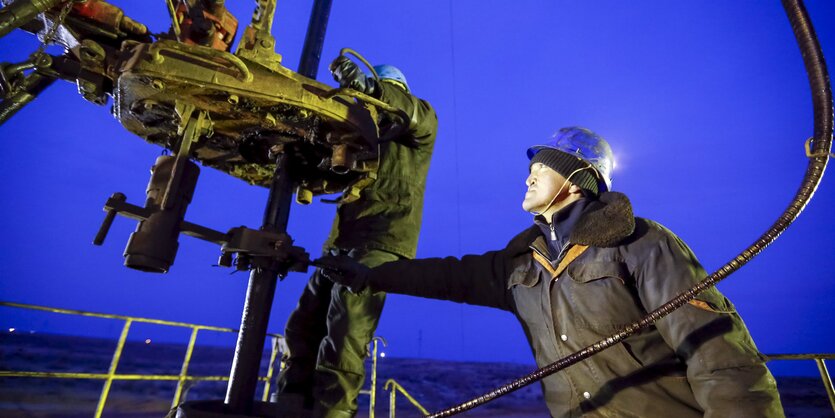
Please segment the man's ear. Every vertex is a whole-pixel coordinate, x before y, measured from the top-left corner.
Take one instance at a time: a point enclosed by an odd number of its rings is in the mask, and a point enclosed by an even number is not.
[[[572,195],[577,195],[584,196],[584,193],[582,189],[578,186],[570,182],[570,186],[568,188],[568,193]]]

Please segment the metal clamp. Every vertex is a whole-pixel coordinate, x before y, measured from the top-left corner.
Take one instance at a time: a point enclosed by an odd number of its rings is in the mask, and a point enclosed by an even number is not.
[[[814,137],[810,137],[805,141],[804,145],[805,149],[805,153],[808,158],[829,157],[835,158],[835,153],[828,153],[824,150],[820,150],[813,153],[811,149],[812,142],[814,141]]]

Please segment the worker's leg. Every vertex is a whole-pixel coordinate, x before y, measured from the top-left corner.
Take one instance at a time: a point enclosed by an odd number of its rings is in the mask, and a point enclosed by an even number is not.
[[[368,355],[368,346],[379,322],[385,299],[385,294],[381,292],[373,293],[368,288],[356,294],[342,285],[334,285],[331,294],[331,303],[327,315],[328,331],[319,348],[319,356],[315,374],[314,395],[316,399],[313,417],[320,418],[352,417],[357,411],[357,398],[365,380],[365,360]],[[400,258],[395,254],[379,250],[370,250],[364,253],[350,254],[365,266],[373,267]]]

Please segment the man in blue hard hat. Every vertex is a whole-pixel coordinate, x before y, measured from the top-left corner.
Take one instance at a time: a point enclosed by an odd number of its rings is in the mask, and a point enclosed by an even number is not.
[[[375,66],[379,79],[366,76],[354,62],[341,55],[329,67],[340,87],[353,89],[379,99],[405,112],[409,120],[380,124],[382,133],[395,139],[380,144],[377,180],[362,190],[359,199],[349,203],[340,203],[330,234],[324,246],[325,253],[343,254],[370,268],[397,259],[414,258],[420,229],[425,183],[437,131],[437,118],[430,104],[412,95],[405,77],[399,69],[390,65]],[[282,417],[342,418],[355,416],[357,408],[357,398],[365,379],[364,361],[385,301],[385,293],[370,290],[354,293],[341,285],[335,285],[315,271],[310,279],[286,325],[285,336],[289,351],[285,368],[279,378],[278,408]]]
[[[514,313],[522,325],[540,368],[599,341],[638,320],[707,276],[687,244],[658,223],[634,216],[627,196],[610,191],[613,155],[607,142],[585,128],[572,127],[559,130],[549,142],[529,148],[530,169],[522,208],[534,215],[534,225],[512,238],[505,248],[479,255],[391,262],[371,270],[342,257],[325,257],[318,262],[326,276],[357,291],[371,289],[494,307]],[[775,382],[744,324],[731,303],[713,287],[660,321],[606,350],[541,381],[545,399],[553,417],[784,417]]]

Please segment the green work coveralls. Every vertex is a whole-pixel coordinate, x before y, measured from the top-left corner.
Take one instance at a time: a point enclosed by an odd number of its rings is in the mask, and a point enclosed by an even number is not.
[[[288,319],[285,332],[289,354],[286,360],[286,366],[279,379],[279,403],[290,395],[302,400],[304,409],[312,408],[314,417],[351,417],[357,412],[357,397],[365,379],[364,361],[384,304],[385,293],[367,291],[356,294],[341,285],[335,285],[316,271],[310,279],[295,310]],[[414,258],[420,229],[425,183],[437,131],[437,117],[428,103],[413,96],[397,85],[384,80],[380,85],[382,101],[401,109],[411,116],[408,127],[391,141],[380,144],[380,162],[376,181],[361,191],[361,198],[351,203],[340,204],[330,235],[324,247],[325,252],[347,253],[369,267],[404,258]]]

